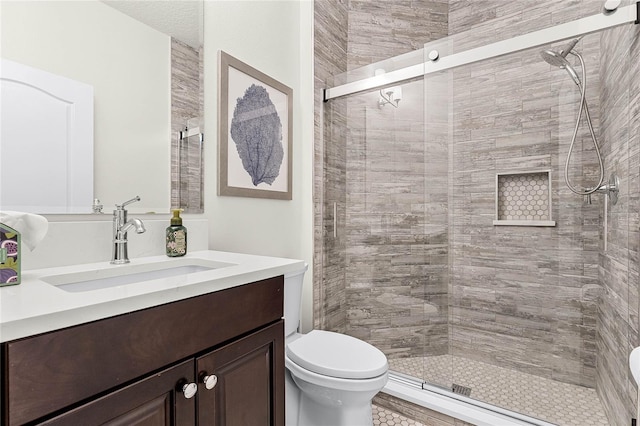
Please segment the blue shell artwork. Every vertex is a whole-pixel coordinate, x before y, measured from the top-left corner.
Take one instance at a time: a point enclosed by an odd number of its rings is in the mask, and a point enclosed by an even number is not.
[[[257,186],[261,183],[272,184],[278,176],[284,156],[282,141],[282,125],[275,106],[272,102],[266,89],[261,86],[253,84],[245,91],[243,98],[238,98],[234,111],[230,129],[230,133],[244,168],[251,178],[253,185]]]

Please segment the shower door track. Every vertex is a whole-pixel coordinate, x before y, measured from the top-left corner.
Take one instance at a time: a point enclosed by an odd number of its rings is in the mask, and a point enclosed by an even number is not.
[[[324,101],[353,94],[376,89],[414,79],[426,75],[451,69],[481,61],[502,56],[564,40],[577,37],[630,23],[638,23],[640,1],[627,6],[621,7],[610,13],[602,13],[529,33],[446,56],[440,56],[437,60],[424,62],[376,76],[324,89]]]
[[[507,419],[512,421],[511,425],[554,426],[554,424],[474,399],[466,396],[460,395],[443,388],[429,384],[416,378],[392,370],[389,375],[389,381],[383,390],[383,392],[435,411],[446,414],[464,421],[473,421],[474,424],[496,426],[495,421],[501,421],[501,425]],[[443,397],[449,405],[459,405],[453,410],[446,410],[435,401]],[[475,411],[483,414],[477,417],[470,413],[461,416],[462,411]],[[418,397],[408,397],[408,393],[418,394]],[[473,410],[464,410],[465,407]]]

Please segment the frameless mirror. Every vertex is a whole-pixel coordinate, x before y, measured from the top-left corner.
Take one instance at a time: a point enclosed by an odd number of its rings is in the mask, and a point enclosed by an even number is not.
[[[93,89],[93,198],[99,198],[108,214],[114,205],[139,194],[142,200],[130,209],[139,213],[151,212],[166,213],[172,207],[184,207],[193,212],[202,211],[201,189],[188,180],[201,184],[201,128],[196,124],[201,122],[202,100],[202,2],[190,1],[87,0],[70,1],[0,2],[0,53],[4,59],[89,86]],[[28,173],[33,187],[62,186],[61,179],[77,183],[84,179],[70,176],[65,166],[79,152],[68,144],[52,150],[49,136],[40,134],[36,139],[45,149],[33,148],[24,158],[30,166],[36,158],[45,163],[50,157],[46,152],[66,151],[48,167],[34,167]],[[12,180],[5,176],[16,189],[28,198],[36,199],[41,196],[31,194],[25,178]],[[34,213],[62,213],[58,208],[35,204]],[[41,115],[34,111],[26,122],[38,128]],[[65,211],[71,213],[92,213],[92,206],[83,203],[79,210]],[[13,165],[14,159],[6,156],[1,160]],[[0,146],[10,143],[4,133]]]

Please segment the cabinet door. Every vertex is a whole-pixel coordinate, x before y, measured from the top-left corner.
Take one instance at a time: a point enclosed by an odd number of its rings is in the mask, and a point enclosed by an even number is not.
[[[282,320],[273,325],[245,337],[197,359],[198,383],[199,388],[197,399],[199,425],[230,426],[284,426],[284,329]],[[203,378],[212,375],[217,376],[217,384],[211,389],[207,389]]]
[[[183,384],[194,383],[194,360],[189,360],[120,389],[40,424],[44,425],[67,426],[88,425],[133,426],[193,426],[195,422],[195,397],[187,398],[182,391]]]

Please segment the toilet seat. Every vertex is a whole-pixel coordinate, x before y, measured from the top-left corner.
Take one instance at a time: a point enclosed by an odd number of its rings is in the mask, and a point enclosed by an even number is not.
[[[304,388],[300,381],[309,383],[326,389],[330,392],[342,391],[345,392],[377,392],[384,387],[388,380],[388,371],[378,377],[363,379],[348,379],[331,377],[313,372],[300,366],[294,362],[287,356],[285,358],[285,365],[297,387],[301,389]]]
[[[350,379],[366,379],[378,377],[386,373],[388,369],[386,356],[377,348],[359,339],[342,334],[321,330],[313,330],[287,345],[286,350],[287,357],[297,365],[314,373],[335,378]]]

